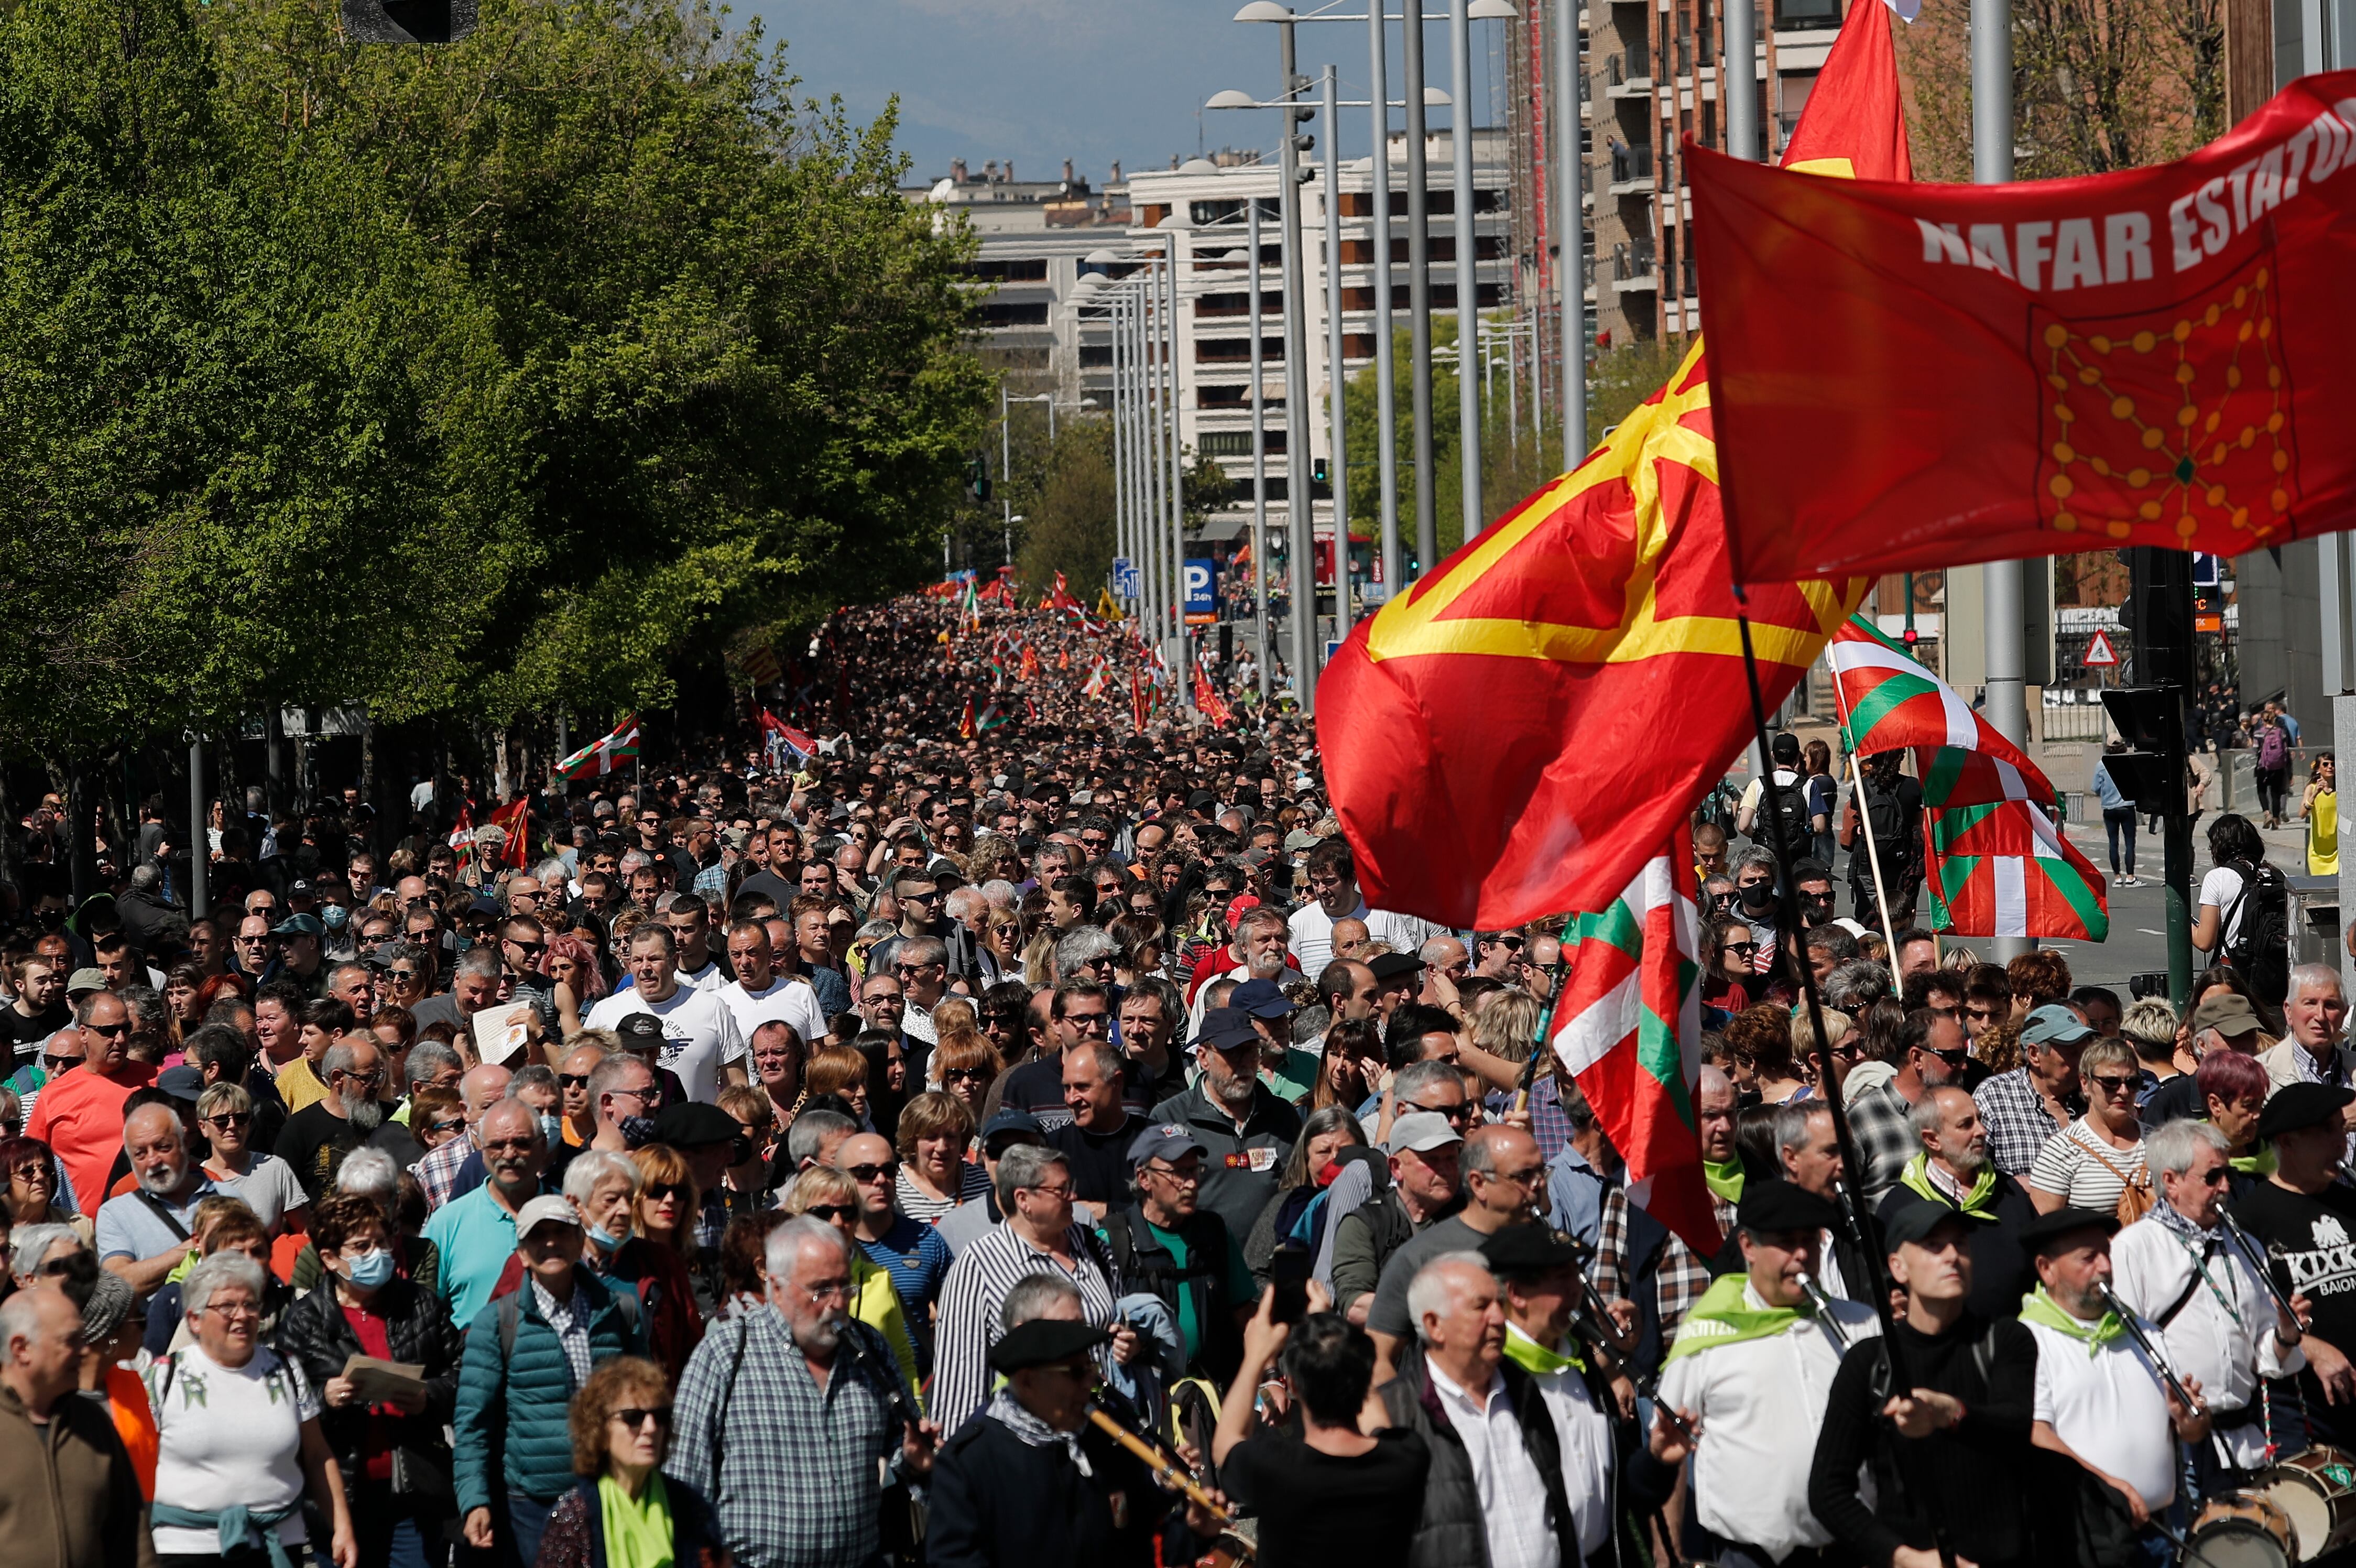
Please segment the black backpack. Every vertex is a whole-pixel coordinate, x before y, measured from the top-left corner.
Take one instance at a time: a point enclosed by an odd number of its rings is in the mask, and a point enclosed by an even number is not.
[[[2243,860],[2233,863],[2243,877],[2243,887],[2223,918],[2224,929],[2234,933],[2225,946],[2225,961],[2244,978],[2256,1000],[2272,1005],[2280,1004],[2287,995],[2291,933],[2289,888],[2280,871],[2263,858],[2254,865]],[[2237,911],[2240,917],[2237,930],[2234,918]]]
[[[1778,784],[1771,768],[1764,788],[1780,820],[1783,843],[1794,857],[1811,852],[1814,840],[1807,800],[1806,778],[1794,769],[1798,781],[1790,788]]]

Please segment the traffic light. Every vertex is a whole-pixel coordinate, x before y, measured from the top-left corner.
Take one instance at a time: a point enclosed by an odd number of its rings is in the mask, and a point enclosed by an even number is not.
[[[342,0],[341,15],[348,39],[359,44],[433,44],[455,42],[474,30],[477,11],[477,0]]]
[[[967,489],[969,499],[977,504],[986,504],[991,499],[991,485],[986,456],[977,456],[969,461]]]
[[[1332,495],[1328,460],[1322,456],[1312,456],[1312,499],[1330,499]]]
[[[2182,687],[2169,685],[2126,687],[2104,690],[2101,694],[2113,724],[2130,748],[2126,752],[2106,754],[2102,760],[2114,783],[2146,813],[2179,816],[2188,809],[2185,782],[2186,747]]]

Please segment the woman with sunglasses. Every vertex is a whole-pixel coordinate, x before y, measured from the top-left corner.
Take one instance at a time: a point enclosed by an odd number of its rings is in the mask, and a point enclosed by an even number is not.
[[[271,1236],[307,1230],[308,1198],[292,1165],[274,1155],[252,1150],[249,1142],[253,1123],[253,1101],[240,1084],[221,1082],[205,1088],[196,1103],[198,1130],[209,1142],[210,1151],[203,1168],[218,1190],[241,1197]]]
[[[5,1201],[11,1226],[18,1228],[45,1224],[70,1225],[86,1243],[93,1238],[91,1220],[60,1202],[59,1194],[59,1166],[51,1145],[40,1140],[18,1135],[0,1142],[0,1172],[5,1172],[8,1183]]]
[[[651,1144],[632,1152],[629,1156],[639,1171],[642,1183],[635,1208],[637,1232],[656,1246],[671,1249],[691,1269],[698,1254],[694,1226],[701,1198],[686,1157],[666,1144]]]
[[[797,1176],[781,1195],[779,1207],[787,1216],[809,1215],[831,1224],[850,1239],[852,1262],[851,1287],[847,1307],[851,1316],[876,1330],[890,1347],[904,1382],[921,1405],[919,1363],[903,1305],[887,1269],[872,1262],[859,1245],[855,1231],[861,1208],[857,1185],[849,1174],[830,1166],[814,1165]]]
[[[2039,1150],[2026,1179],[2032,1203],[2042,1215],[2067,1206],[2130,1219],[2150,1206],[2152,1188],[2146,1164],[2138,1107],[2141,1076],[2132,1047],[2119,1038],[2106,1038],[2088,1044],[2080,1058],[2079,1076],[2088,1106],[2084,1115],[2048,1138]],[[2141,1197],[2141,1206],[2132,1218],[2122,1208],[2122,1197],[2131,1187]]]
[[[710,1504],[694,1487],[662,1473],[670,1433],[669,1383],[660,1367],[642,1358],[624,1355],[594,1369],[571,1402],[569,1427],[577,1484],[552,1513],[537,1560],[541,1568],[648,1568],[651,1565],[726,1562],[728,1555]]]
[[[996,961],[1001,972],[1012,973],[1020,966],[1023,927],[1019,915],[1013,910],[992,904],[980,932],[983,946]]]
[[[1753,961],[1758,945],[1749,922],[1721,915],[1710,918],[1704,924],[1702,950],[1709,956],[1701,979],[1700,1000],[1704,1029],[1721,1029],[1729,1019],[1751,1004],[1750,986],[1754,977]]]
[[[978,1126],[992,1084],[1004,1070],[1004,1061],[996,1047],[980,1034],[971,1031],[944,1032],[927,1061],[933,1087],[965,1101]]]
[[[606,995],[608,989],[596,952],[578,936],[563,932],[549,936],[537,965],[539,972],[552,980],[555,1004],[562,1037],[568,1039],[582,1031],[584,1016],[592,1004]]]

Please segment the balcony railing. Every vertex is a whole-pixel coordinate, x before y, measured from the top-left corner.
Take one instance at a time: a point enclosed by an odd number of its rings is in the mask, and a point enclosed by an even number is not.
[[[1655,274],[1656,266],[1655,247],[1649,241],[1615,245],[1612,252],[1612,275],[1614,283],[1650,282]]]
[[[1611,183],[1616,184],[1650,177],[1654,172],[1654,148],[1649,144],[1632,145],[1612,145],[1611,150]]]
[[[1614,88],[1633,83],[1649,81],[1652,76],[1652,64],[1649,46],[1642,44],[1632,44],[1628,48],[1607,58],[1608,83]]]

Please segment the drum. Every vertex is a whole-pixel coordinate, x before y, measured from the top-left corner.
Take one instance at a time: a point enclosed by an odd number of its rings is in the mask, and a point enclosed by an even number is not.
[[[2310,1563],[2356,1540],[2356,1459],[2340,1449],[2319,1445],[2263,1469],[2253,1478],[2248,1490],[2276,1505],[2292,1522],[2296,1560]]]
[[[2291,1568],[2294,1539],[2293,1526],[2282,1509],[2264,1497],[2242,1492],[2223,1492],[2210,1498],[2203,1506],[2186,1536],[2179,1568]]]

